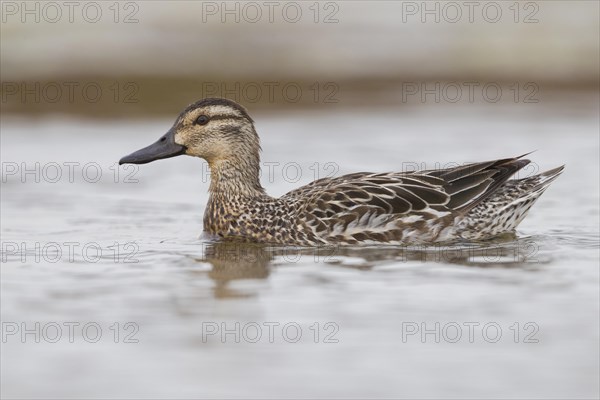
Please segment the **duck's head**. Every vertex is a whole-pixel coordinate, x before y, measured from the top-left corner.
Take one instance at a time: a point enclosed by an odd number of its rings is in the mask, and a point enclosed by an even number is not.
[[[190,105],[179,115],[171,129],[156,142],[148,146],[122,158],[118,164],[142,164],[157,160],[176,156],[184,154],[203,158],[213,166],[222,161],[242,160],[248,162],[254,160],[258,163],[260,147],[258,138],[251,118],[243,107],[231,100],[219,98],[206,98]]]

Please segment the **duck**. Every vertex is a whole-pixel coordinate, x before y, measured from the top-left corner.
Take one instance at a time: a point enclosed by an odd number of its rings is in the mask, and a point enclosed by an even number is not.
[[[531,161],[522,156],[465,164],[451,168],[402,172],[359,172],[341,176],[318,179],[279,197],[269,196],[260,182],[260,141],[252,118],[243,106],[226,98],[205,98],[189,105],[181,112],[170,129],[154,143],[120,159],[119,164],[143,164],[180,155],[198,157],[207,161],[210,171],[209,197],[203,220],[205,234],[226,241],[297,246],[345,245],[375,245],[379,244],[408,245],[487,240],[514,231],[540,196],[563,171],[564,165],[523,179],[509,179]]]

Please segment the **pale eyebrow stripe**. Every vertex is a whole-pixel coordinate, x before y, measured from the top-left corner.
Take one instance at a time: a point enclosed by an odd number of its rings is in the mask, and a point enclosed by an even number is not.
[[[243,116],[242,112],[230,106],[220,105],[213,105],[206,107],[207,114],[208,113],[214,115],[230,115]]]

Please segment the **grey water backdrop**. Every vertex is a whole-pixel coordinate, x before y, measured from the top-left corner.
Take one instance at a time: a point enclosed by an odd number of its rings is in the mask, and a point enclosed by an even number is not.
[[[186,397],[263,397],[362,396],[491,397],[594,397],[598,392],[598,119],[591,111],[564,108],[523,111],[520,106],[423,106],[416,110],[380,109],[355,112],[291,112],[254,114],[263,147],[263,183],[274,196],[321,176],[363,170],[382,171],[441,166],[519,154],[534,149],[532,169],[522,172],[529,175],[565,163],[566,171],[539,200],[515,236],[491,242],[443,247],[389,247],[305,249],[221,244],[202,239],[202,213],[207,199],[208,171],[205,161],[182,157],[128,169],[115,165],[120,156],[156,139],[173,121],[164,119],[124,122],[75,120],[58,117],[32,121],[21,118],[2,120],[2,158],[5,165],[2,186],[2,248],[3,395],[10,397],[80,397],[92,390],[97,396]]]

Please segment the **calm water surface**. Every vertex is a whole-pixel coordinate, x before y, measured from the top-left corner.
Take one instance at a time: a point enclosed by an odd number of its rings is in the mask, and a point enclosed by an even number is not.
[[[599,252],[599,153],[597,113],[557,110],[531,113],[505,106],[457,108],[449,109],[431,107],[401,111],[349,111],[255,115],[263,146],[263,184],[272,195],[280,195],[317,177],[367,170],[383,171],[447,165],[516,155],[535,150],[532,165],[522,176],[567,163],[566,170],[537,203],[515,236],[483,244],[467,243],[448,248],[375,247],[342,249],[303,249],[219,244],[201,237],[203,211],[207,199],[208,171],[204,160],[179,157],[129,169],[115,166],[118,158],[152,142],[170,127],[171,120],[108,122],[55,118],[2,120],[2,325],[2,396],[21,398],[139,397],[334,397],[539,398],[589,398],[598,396]],[[35,332],[21,336],[23,328]]]

